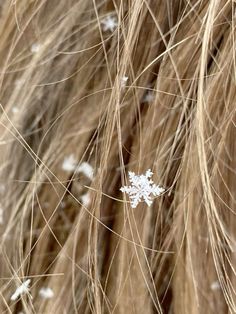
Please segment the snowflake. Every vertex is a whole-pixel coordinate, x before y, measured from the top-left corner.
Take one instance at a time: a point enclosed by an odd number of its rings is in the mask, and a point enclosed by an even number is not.
[[[19,298],[18,297],[25,293],[29,293],[29,285],[31,281],[32,280],[28,279],[19,286],[11,297],[12,302],[13,301],[15,301]]]
[[[31,51],[32,53],[36,53],[39,52],[39,51],[41,47],[42,46],[38,43],[33,43],[31,46]]]
[[[43,287],[39,290],[39,294],[41,298],[46,299],[50,299],[54,297],[54,293],[52,289],[48,287]]]
[[[82,162],[80,166],[77,169],[77,173],[82,173],[88,178],[91,180],[93,179],[94,171],[92,166],[87,162]]]
[[[104,18],[101,22],[103,31],[108,31],[108,30],[113,33],[116,28],[118,24],[117,22],[117,18],[116,17],[108,16]]]
[[[123,76],[121,79],[121,86],[122,88],[126,87],[126,84],[128,80],[128,76]]]
[[[219,290],[221,287],[219,281],[216,281],[212,283],[211,286],[211,290]]]
[[[145,95],[144,94],[143,102],[147,103],[151,103],[154,99],[154,95],[152,91],[147,91]]]
[[[62,165],[62,168],[64,171],[71,172],[75,170],[77,165],[77,162],[74,155],[72,154],[67,157],[65,157]]]
[[[81,197],[81,200],[82,204],[86,207],[90,205],[91,201],[91,198],[89,193],[85,193],[87,194],[83,194]]]
[[[19,112],[19,108],[15,106],[12,108],[12,113],[15,114],[17,114]]]
[[[153,174],[151,170],[149,168],[144,175],[137,175],[136,176],[134,172],[128,172],[131,185],[129,186],[125,186],[120,189],[123,192],[129,194],[129,195],[131,202],[131,206],[132,208],[136,208],[139,202],[141,202],[143,197],[143,199],[149,207],[153,202],[150,197],[150,194],[153,194],[155,196],[161,195],[160,194],[165,191],[165,189],[153,183],[153,181],[149,178],[151,178]]]

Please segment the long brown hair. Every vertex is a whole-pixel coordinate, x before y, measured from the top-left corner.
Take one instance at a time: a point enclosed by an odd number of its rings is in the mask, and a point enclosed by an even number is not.
[[[166,1],[154,0],[23,0],[1,1],[0,8],[0,104],[1,113],[0,194],[0,313],[145,313],[207,314],[224,313],[236,313],[235,242],[236,155],[235,104],[236,95],[235,36],[235,2],[227,0],[170,0]],[[120,187],[129,185],[130,171],[138,176],[144,174],[148,169],[152,170],[154,183],[164,187],[165,192],[151,200],[150,207],[142,198],[137,206],[132,206],[129,195],[121,192]]]

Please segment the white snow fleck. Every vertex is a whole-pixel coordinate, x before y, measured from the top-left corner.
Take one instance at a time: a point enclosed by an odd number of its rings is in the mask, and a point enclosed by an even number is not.
[[[220,289],[220,285],[219,281],[214,281],[211,285],[211,290],[216,291],[214,290],[219,290]]]
[[[45,299],[49,299],[53,298],[54,294],[53,290],[51,288],[47,287],[43,287],[39,290],[39,294],[41,298]]]
[[[75,170],[77,165],[77,162],[73,154],[72,154],[67,157],[65,157],[62,165],[62,168],[64,171],[71,172]]]
[[[128,80],[128,76],[123,76],[121,79],[121,86],[122,88],[126,87],[127,82]]]
[[[82,162],[80,166],[77,169],[77,173],[82,173],[88,178],[91,180],[93,179],[93,177],[94,171],[92,166],[87,162]]]
[[[29,285],[31,281],[32,280],[28,279],[19,286],[11,297],[10,299],[13,301],[15,301],[19,298],[18,297],[25,293],[29,293]]]
[[[31,46],[31,51],[32,53],[36,53],[39,52],[39,51],[41,47],[42,46],[38,43],[33,43]]]
[[[85,206],[89,206],[90,202],[91,202],[91,198],[89,193],[85,193],[87,194],[83,194],[81,197],[82,204]]]
[[[15,106],[12,108],[12,113],[17,114],[19,112],[19,108]]]
[[[112,16],[108,16],[104,18],[101,22],[102,26],[102,30],[105,32],[106,31],[114,32],[114,31],[117,27],[118,24],[117,19],[116,17]]]
[[[144,96],[143,101],[143,102],[147,103],[151,103],[154,99],[154,95],[153,92],[149,90],[149,92],[148,90]]]

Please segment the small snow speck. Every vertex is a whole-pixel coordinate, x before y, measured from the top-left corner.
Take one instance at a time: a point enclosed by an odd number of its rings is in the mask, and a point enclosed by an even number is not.
[[[211,290],[216,291],[214,290],[219,290],[220,289],[220,285],[219,281],[214,281],[211,285]]]
[[[80,166],[78,167],[76,172],[78,173],[82,173],[88,178],[91,180],[93,179],[94,171],[92,166],[87,162],[82,162]]]
[[[152,91],[147,91],[145,95],[144,94],[143,102],[146,103],[151,103],[154,99],[154,95]]]
[[[126,87],[127,82],[128,80],[128,76],[123,76],[121,79],[121,86],[122,88]]]
[[[14,293],[11,297],[10,299],[13,301],[15,301],[22,295],[26,293],[29,293],[29,285],[31,281],[32,280],[28,279],[24,282],[18,287],[17,288]]]
[[[107,31],[114,32],[114,31],[117,27],[118,25],[117,18],[113,16],[108,16],[104,18],[101,22],[102,26],[102,30],[105,32]]]
[[[47,287],[42,287],[39,291],[39,296],[44,299],[49,299],[53,298],[54,294],[53,290],[51,288]]]
[[[15,106],[12,108],[12,113],[15,114],[17,114],[19,112],[19,108]]]
[[[76,169],[77,163],[77,162],[74,155],[72,154],[64,158],[63,164],[62,165],[62,169],[67,172],[72,172]]]
[[[39,52],[39,51],[41,47],[42,46],[38,43],[33,43],[31,46],[31,51],[32,53],[36,53]]]
[[[89,206],[90,202],[91,202],[91,198],[89,193],[85,193],[87,194],[83,194],[81,197],[81,201],[84,206]]]

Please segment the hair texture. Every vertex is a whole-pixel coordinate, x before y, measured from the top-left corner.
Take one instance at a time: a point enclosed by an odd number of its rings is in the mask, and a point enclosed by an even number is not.
[[[3,0],[0,4],[0,205],[0,313],[115,314],[139,313],[194,314],[236,313],[236,115],[235,0]],[[143,175],[149,169],[153,170],[153,182],[165,188],[165,192],[154,198],[151,207],[143,201],[134,209],[128,196],[119,189],[129,184],[128,171]],[[51,293],[42,292],[41,288],[50,289]]]

